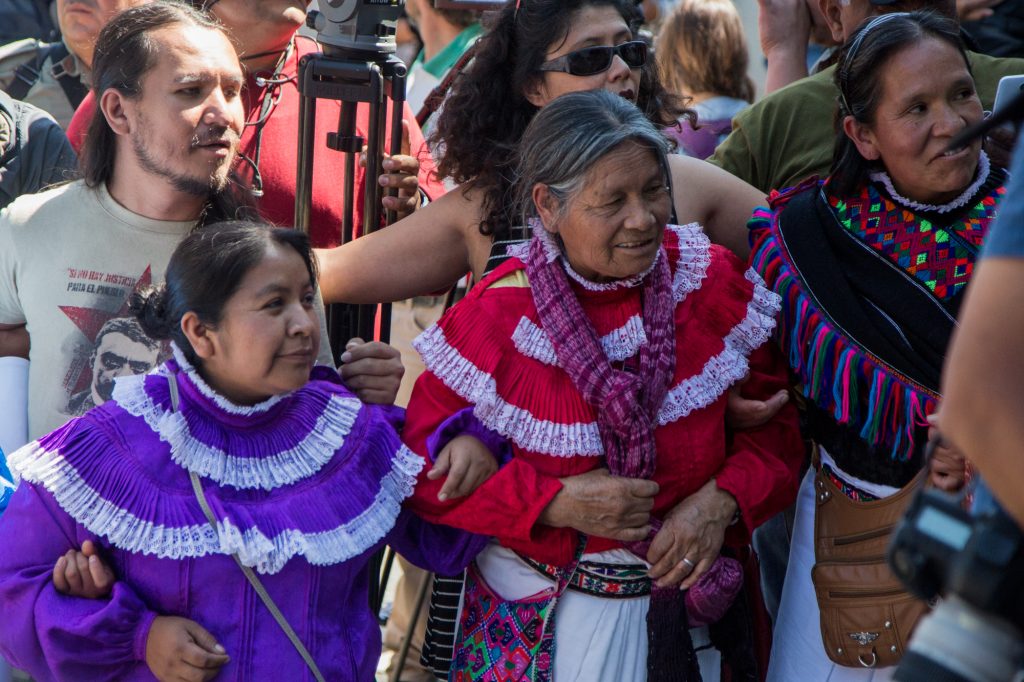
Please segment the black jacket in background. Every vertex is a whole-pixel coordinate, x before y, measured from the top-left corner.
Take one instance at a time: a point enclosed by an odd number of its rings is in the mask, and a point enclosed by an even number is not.
[[[1024,0],[1005,0],[993,8],[994,15],[980,21],[963,23],[963,27],[977,43],[981,53],[996,57],[1011,57],[1024,58]]]
[[[0,92],[0,137],[0,209],[22,194],[34,193],[51,185],[73,179],[76,171],[76,157],[63,131],[56,122],[44,112],[33,106],[10,98],[6,93]]]

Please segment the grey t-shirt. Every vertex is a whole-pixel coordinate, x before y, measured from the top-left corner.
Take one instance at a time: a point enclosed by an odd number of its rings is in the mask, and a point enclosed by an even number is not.
[[[103,186],[93,190],[78,181],[37,194],[21,196],[0,213],[0,324],[26,324],[31,340],[29,380],[29,439],[37,438],[108,399],[115,377],[146,372],[160,362],[161,348],[147,337],[126,309],[129,295],[140,286],[162,281],[168,260],[176,245],[194,226],[194,221],[158,221],[138,215],[118,204]]]

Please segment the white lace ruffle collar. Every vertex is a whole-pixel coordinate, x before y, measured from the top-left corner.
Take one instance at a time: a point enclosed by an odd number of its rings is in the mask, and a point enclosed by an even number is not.
[[[873,172],[869,175],[870,179],[881,184],[895,203],[916,212],[931,212],[941,214],[945,214],[966,206],[973,198],[988,179],[991,168],[989,158],[985,152],[981,150],[975,181],[970,185],[956,198],[950,202],[943,204],[926,204],[905,197],[896,190],[890,176],[884,171]]]
[[[202,377],[196,368],[188,361],[180,348],[172,341],[170,345],[174,359],[181,371],[188,375],[189,380],[199,391],[205,397],[216,404],[220,408],[226,412],[240,416],[249,416],[266,412],[290,394],[288,393],[272,396],[266,400],[250,406],[235,404],[214,390]]]

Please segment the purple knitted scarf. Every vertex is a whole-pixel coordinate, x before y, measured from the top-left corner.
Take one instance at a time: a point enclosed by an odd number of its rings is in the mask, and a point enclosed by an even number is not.
[[[540,233],[532,237],[526,269],[541,325],[552,341],[560,365],[595,411],[608,469],[612,475],[633,478],[651,478],[655,472],[656,458],[654,431],[658,413],[668,390],[675,366],[674,304],[671,291],[671,273],[664,253],[660,253],[653,269],[643,280],[641,294],[643,326],[648,341],[640,347],[638,373],[634,374],[613,368],[601,347],[597,333],[570,286],[567,275],[558,258],[550,258]],[[683,592],[675,588],[663,589],[653,586],[648,622],[649,649],[647,666],[649,682],[699,680],[700,676],[689,635]],[[628,544],[630,550],[642,558],[646,556],[650,543],[662,522],[652,517],[652,533],[646,540]],[[536,223],[533,230],[543,230],[542,226]]]

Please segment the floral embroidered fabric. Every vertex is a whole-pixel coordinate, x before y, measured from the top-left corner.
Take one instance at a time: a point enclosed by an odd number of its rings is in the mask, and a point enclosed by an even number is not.
[[[605,598],[630,598],[650,595],[652,583],[646,566],[642,564],[616,564],[586,561],[581,561],[568,583],[568,589]],[[556,566],[531,560],[526,557],[522,557],[525,562],[540,573],[552,579],[557,579],[560,569]]]

